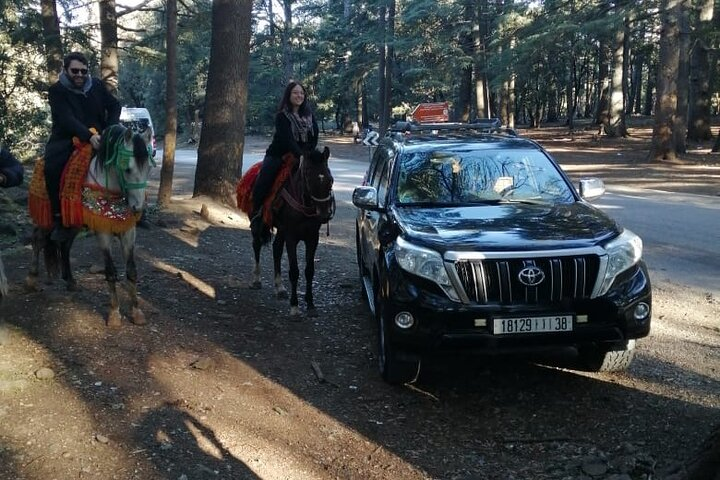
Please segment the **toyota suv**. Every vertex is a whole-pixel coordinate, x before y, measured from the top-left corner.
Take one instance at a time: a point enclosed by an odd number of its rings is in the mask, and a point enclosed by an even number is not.
[[[390,383],[407,383],[417,378],[422,360],[435,352],[492,354],[575,348],[578,367],[594,371],[614,371],[627,369],[634,355],[635,339],[649,335],[651,319],[651,285],[642,256],[642,240],[589,202],[605,193],[603,181],[593,178],[579,180],[576,188],[552,157],[539,144],[489,122],[474,124],[396,124],[376,148],[362,185],[354,189],[352,200],[358,211],[356,222],[356,247],[361,286],[378,327],[379,365],[383,378]]]

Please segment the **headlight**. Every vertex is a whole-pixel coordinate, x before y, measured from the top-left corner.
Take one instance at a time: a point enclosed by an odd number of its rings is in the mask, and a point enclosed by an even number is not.
[[[617,276],[637,263],[640,259],[642,255],[642,240],[631,231],[626,229],[619,237],[608,243],[605,247],[607,255],[607,266],[597,295],[604,295],[608,290]]]
[[[414,245],[398,237],[396,243],[394,252],[397,261],[401,268],[406,271],[415,275],[425,278],[438,284],[451,299],[455,301],[459,301],[459,297],[451,283],[447,273],[443,259],[438,252]]]

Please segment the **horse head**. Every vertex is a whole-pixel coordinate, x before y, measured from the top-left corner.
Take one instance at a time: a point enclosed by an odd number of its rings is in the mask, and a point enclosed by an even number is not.
[[[141,133],[135,133],[133,130],[120,125],[111,125],[102,134],[102,143],[97,156],[96,169],[96,179],[104,181],[104,187],[121,193],[134,213],[140,212],[144,206],[146,195],[147,180],[154,163],[152,156],[152,133],[149,128]]]
[[[335,206],[334,197],[332,189],[334,180],[328,164],[330,153],[329,148],[326,147],[322,150],[314,149],[306,152],[303,156],[300,169],[304,180],[304,189],[305,195],[311,202],[315,208],[316,212],[322,223],[328,222],[334,214]]]

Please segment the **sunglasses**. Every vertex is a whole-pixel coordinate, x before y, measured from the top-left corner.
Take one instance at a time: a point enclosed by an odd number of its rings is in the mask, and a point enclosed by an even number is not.
[[[78,74],[85,75],[88,73],[88,69],[84,68],[71,68],[69,69],[72,74],[76,75]]]

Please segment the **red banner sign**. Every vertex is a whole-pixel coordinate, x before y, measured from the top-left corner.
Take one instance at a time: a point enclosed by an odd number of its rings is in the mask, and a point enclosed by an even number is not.
[[[435,103],[422,103],[417,105],[410,115],[412,121],[420,123],[432,123],[445,122],[449,121],[449,107],[447,102],[437,102]]]

